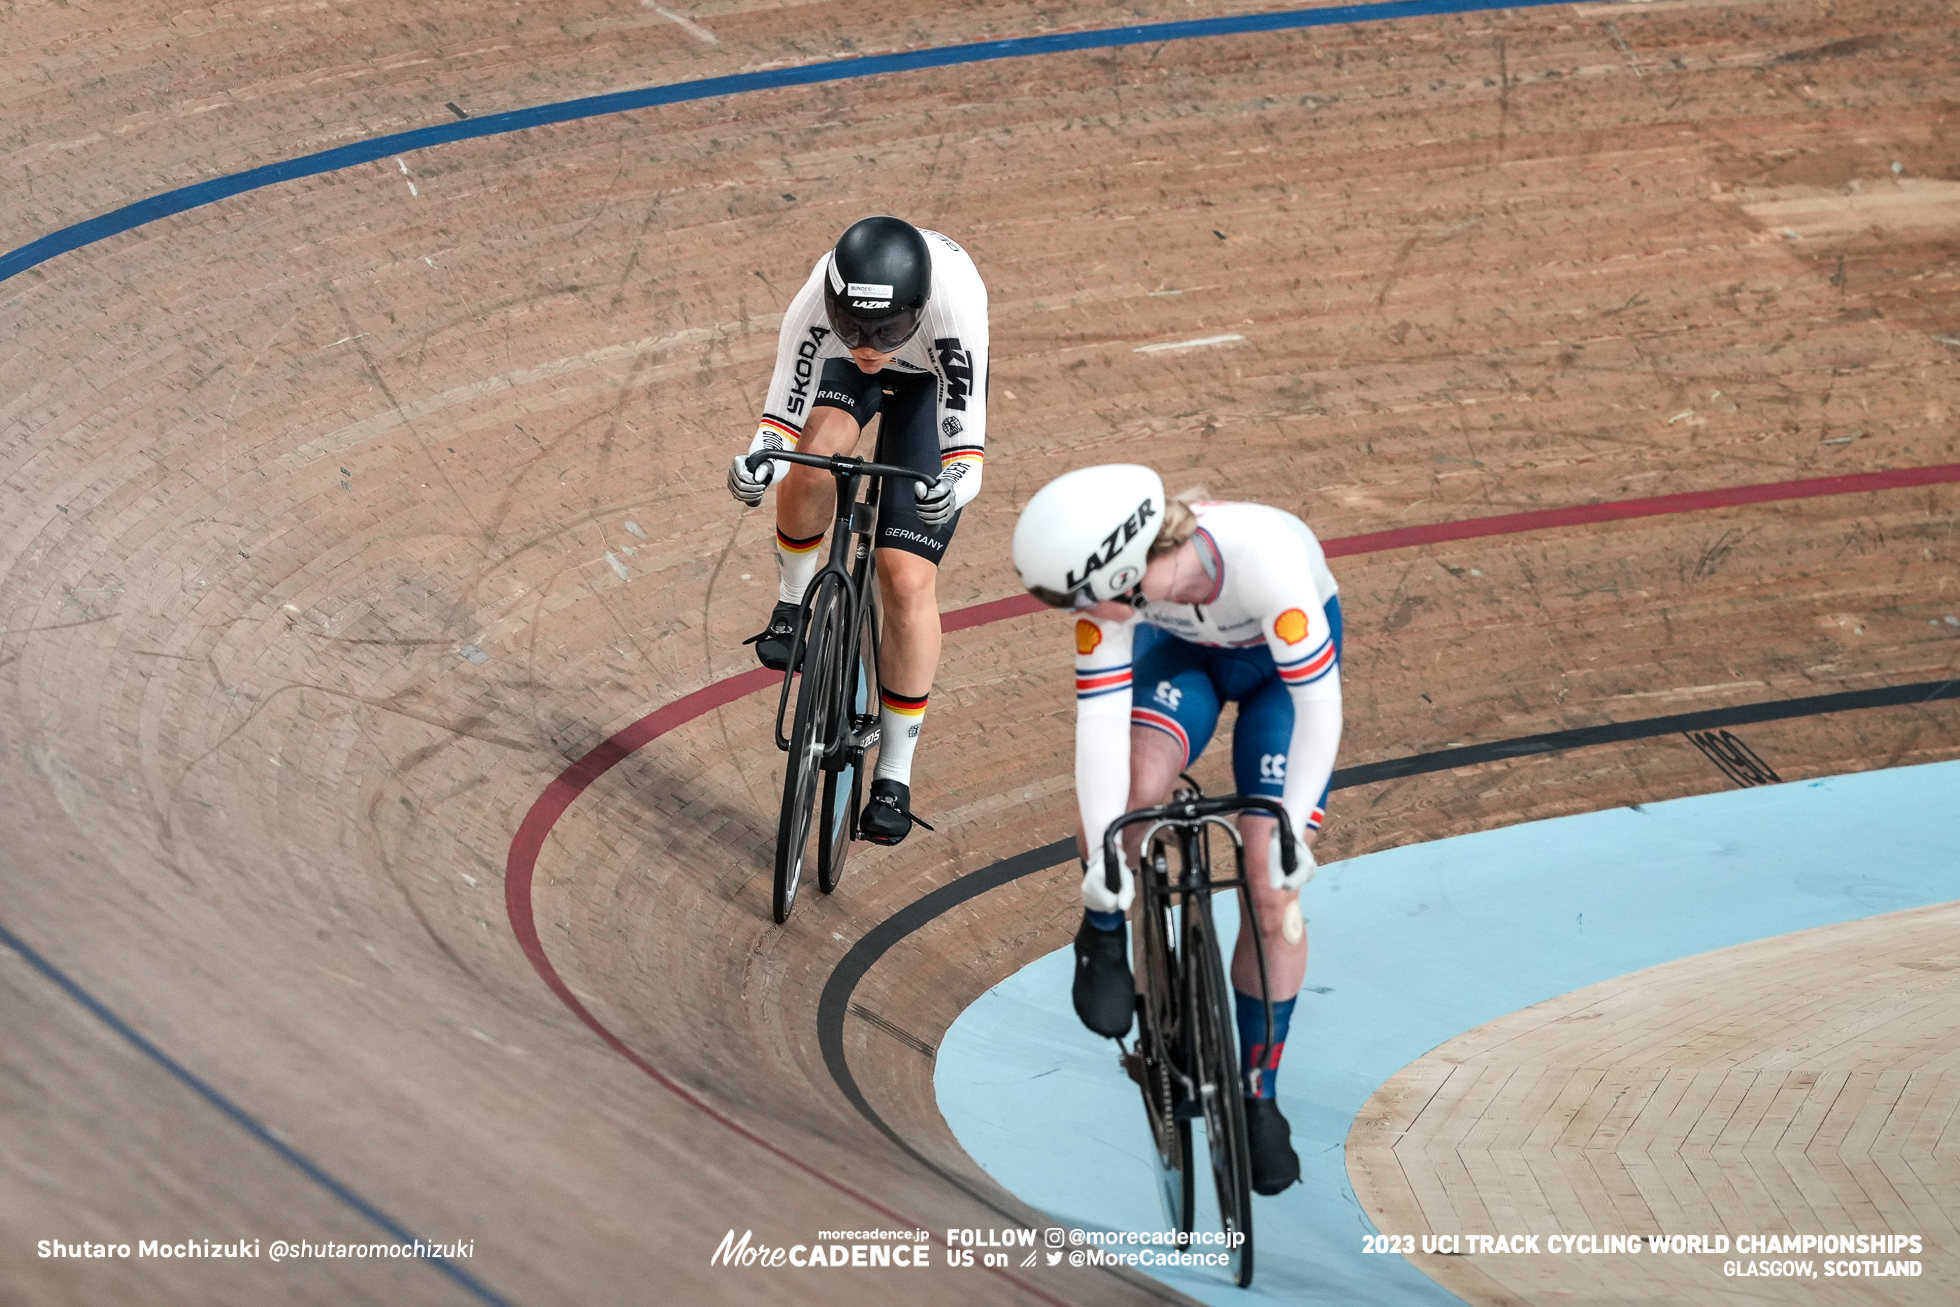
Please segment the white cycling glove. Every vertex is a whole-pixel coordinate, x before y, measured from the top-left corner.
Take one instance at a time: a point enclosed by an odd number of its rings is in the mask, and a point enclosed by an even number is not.
[[[769,428],[761,427],[757,432],[746,454],[737,456],[732,463],[728,477],[728,488],[732,496],[749,507],[758,505],[782,465],[778,460],[765,460],[752,473],[747,466],[747,457],[763,449],[789,449],[789,444],[780,434]]]
[[[1133,901],[1135,876],[1125,857],[1119,855],[1119,890],[1113,893],[1108,888],[1103,859],[1099,851],[1086,870],[1081,888],[1084,906],[1091,911],[1104,912],[1126,912]]]
[[[942,471],[938,480],[929,486],[914,482],[914,490],[918,503],[918,514],[923,522],[936,529],[947,524],[953,516],[978,494],[982,478],[982,467],[978,462],[962,459],[952,463]]]
[[[1268,875],[1270,887],[1279,891],[1297,891],[1314,878],[1317,866],[1311,849],[1304,838],[1296,831],[1296,870],[1292,876],[1285,876],[1281,856],[1281,841],[1280,828],[1275,823],[1268,850]]]

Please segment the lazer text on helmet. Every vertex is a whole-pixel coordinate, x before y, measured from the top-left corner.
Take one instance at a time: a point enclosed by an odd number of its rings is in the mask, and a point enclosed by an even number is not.
[[[1105,537],[1100,547],[1086,559],[1079,575],[1071,570],[1066,577],[1066,584],[1070,593],[1080,589],[1096,571],[1110,564],[1122,548],[1135,538],[1145,524],[1156,516],[1152,501],[1146,497],[1118,528]]]

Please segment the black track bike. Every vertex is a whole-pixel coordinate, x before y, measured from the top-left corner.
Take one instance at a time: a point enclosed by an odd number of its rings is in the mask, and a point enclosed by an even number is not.
[[[865,752],[879,740],[878,668],[879,634],[872,536],[882,478],[898,478],[931,484],[933,479],[910,469],[841,455],[827,457],[786,450],[760,450],[746,458],[751,473],[770,458],[829,470],[836,482],[838,512],[829,558],[806,591],[788,665],[801,674],[785,674],[774,729],[777,746],[788,754],[775,857],[773,907],[775,922],[786,922],[793,909],[815,829],[819,889],[830,894],[842,879],[850,842],[857,837]],[[868,484],[867,500],[858,501],[859,489]]]
[[[1135,965],[1140,997],[1138,1035],[1121,1057],[1124,1068],[1141,1089],[1157,1154],[1160,1196],[1168,1225],[1185,1236],[1192,1232],[1196,1187],[1191,1124],[1203,1120],[1232,1278],[1241,1288],[1251,1284],[1254,1269],[1250,1163],[1235,1015],[1211,906],[1212,895],[1245,885],[1245,848],[1231,816],[1255,811],[1278,818],[1282,832],[1282,868],[1290,875],[1297,864],[1296,843],[1280,803],[1260,796],[1205,797],[1189,776],[1167,805],[1128,812],[1111,824],[1104,836],[1105,864],[1112,872],[1122,830],[1145,824],[1137,889]],[[1215,827],[1227,832],[1235,854],[1236,876],[1218,879],[1211,872],[1210,831]],[[1242,898],[1258,959],[1268,1047],[1272,1041],[1272,1003],[1265,989],[1266,966],[1250,895]]]

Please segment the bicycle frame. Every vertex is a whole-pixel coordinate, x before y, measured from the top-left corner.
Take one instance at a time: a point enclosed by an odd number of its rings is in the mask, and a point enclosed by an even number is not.
[[[1244,844],[1235,824],[1226,818],[1247,812],[1259,812],[1277,818],[1281,832],[1281,869],[1290,876],[1297,866],[1297,844],[1281,803],[1262,796],[1202,797],[1193,786],[1165,805],[1124,813],[1104,832],[1103,847],[1108,888],[1114,893],[1121,887],[1117,867],[1120,834],[1130,826],[1148,823],[1140,843],[1138,893],[1143,896],[1145,910],[1155,910],[1159,894],[1167,908],[1175,898],[1187,900],[1247,885]],[[1182,878],[1159,887],[1143,856],[1162,831],[1172,831],[1180,842]],[[1266,1047],[1273,1043],[1274,1017],[1256,905],[1250,892],[1241,896],[1248,917],[1243,927],[1251,930],[1261,989]],[[1236,876],[1225,878],[1211,877],[1208,833],[1214,825],[1226,831],[1234,848]],[[1183,1069],[1178,1070],[1188,1094],[1194,1091]],[[1180,968],[1188,963],[1182,946],[1177,954]],[[1180,993],[1189,988],[1179,979]]]
[[[877,620],[873,610],[875,566],[872,543],[881,478],[903,478],[930,485],[934,479],[914,470],[845,455],[821,456],[786,450],[760,450],[746,458],[751,472],[769,458],[822,468],[834,476],[837,512],[829,557],[806,590],[790,655],[790,667],[796,667],[803,661],[810,608],[826,584],[843,586],[847,625],[840,648],[854,650],[868,621],[871,626],[874,650],[878,644]],[[825,768],[839,768],[877,741],[876,714],[867,728],[826,731]],[[784,675],[773,731],[778,749],[786,751],[791,747],[783,726],[790,706],[793,674]],[[869,497],[861,503],[857,497],[861,484],[870,481]],[[852,709],[840,703],[841,709],[848,719]]]

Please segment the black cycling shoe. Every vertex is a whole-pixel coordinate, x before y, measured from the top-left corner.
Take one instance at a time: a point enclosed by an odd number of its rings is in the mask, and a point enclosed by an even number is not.
[[[1117,1040],[1128,1034],[1137,997],[1127,954],[1126,925],[1108,932],[1097,928],[1086,914],[1074,942],[1075,966],[1072,995],[1075,1011],[1086,1027],[1097,1034]]]
[[[1300,1178],[1299,1160],[1290,1142],[1290,1127],[1273,1098],[1249,1097],[1244,1100],[1254,1192],[1266,1196],[1278,1195]]]
[[[914,824],[932,830],[930,825],[912,814],[909,807],[909,785],[887,778],[873,778],[871,791],[860,817],[859,827],[861,838],[876,844],[888,846],[900,843],[909,833]]]
[[[755,645],[757,657],[763,667],[776,671],[788,669],[801,605],[779,600],[775,605],[765,631],[743,642]]]

